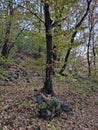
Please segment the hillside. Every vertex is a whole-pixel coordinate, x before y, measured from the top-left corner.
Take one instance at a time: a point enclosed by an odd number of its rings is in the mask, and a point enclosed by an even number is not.
[[[25,55],[27,54],[18,54],[15,56],[16,60],[9,64],[5,65],[1,65],[0,70],[0,130],[98,130],[98,80],[92,81],[94,80],[91,81],[87,78],[78,77],[77,79],[73,78],[69,83],[69,79],[66,77],[53,76],[53,84],[55,93],[55,97],[56,97],[63,101],[72,105],[73,110],[74,114],[72,115],[67,115],[67,113],[62,112],[60,115],[50,120],[45,120],[37,116],[37,112],[38,106],[35,95],[40,93],[41,95],[48,99],[49,99],[53,98],[49,95],[43,95],[40,91],[40,90],[43,86],[44,82],[44,75],[45,74],[41,75],[40,71],[37,71],[37,67],[35,70],[36,65],[34,59],[30,56]]]

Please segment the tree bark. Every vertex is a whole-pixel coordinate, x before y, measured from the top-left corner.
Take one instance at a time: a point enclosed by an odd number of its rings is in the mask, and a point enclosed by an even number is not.
[[[92,18],[92,14],[89,14],[88,19],[88,24],[89,32],[89,36],[87,46],[87,56],[88,70],[88,77],[92,76],[91,75],[91,67],[90,54],[90,47],[92,36],[92,32],[94,27],[92,23],[90,22]]]
[[[96,76],[96,54],[95,47],[94,34],[94,30],[93,33],[92,39],[93,45],[93,62],[95,73],[94,73]]]
[[[72,48],[69,48],[67,51],[65,58],[64,63],[59,73],[63,76],[64,76],[63,72],[65,69],[66,68],[68,59]],[[74,42],[74,38],[76,35],[77,31],[75,31],[72,36],[71,41],[72,44]]]
[[[88,69],[88,77],[92,76],[91,75],[91,66],[89,52],[90,54],[90,43],[88,43],[87,50],[87,57]]]
[[[46,39],[47,53],[46,68],[46,75],[45,79],[44,86],[42,89],[43,92],[47,94],[54,94],[53,89],[52,79],[53,71],[53,57],[52,48],[53,50],[52,43],[52,26],[51,28],[52,21],[50,17],[49,9],[49,5],[46,3],[44,3],[44,8],[45,22],[45,27]]]
[[[9,44],[9,38],[11,27],[13,14],[13,5],[12,0],[9,0],[8,8],[9,10],[9,15],[8,13],[9,16],[6,29],[5,36],[4,44],[2,50],[1,54],[3,54],[1,55],[5,57],[8,58],[9,52],[9,47],[8,42]]]

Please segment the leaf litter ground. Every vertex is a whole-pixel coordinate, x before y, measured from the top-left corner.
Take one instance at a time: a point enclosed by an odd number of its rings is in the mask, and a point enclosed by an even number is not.
[[[62,80],[62,83],[58,84],[58,79],[54,77],[53,85],[54,83],[54,90],[56,94],[56,96],[62,99],[63,101],[72,103],[74,114],[73,116],[69,116],[65,113],[63,113],[58,117],[53,118],[51,121],[47,121],[37,117],[37,104],[35,96],[37,92],[38,94],[40,89],[43,85],[43,79],[36,74],[32,74],[34,75],[32,76],[31,70],[28,69],[29,75],[29,83],[26,78],[21,76],[21,78],[11,82],[9,80],[8,84],[3,85],[5,84],[4,83],[1,79],[0,84],[0,130],[98,130],[98,89],[95,90],[91,96],[87,96],[84,94],[80,92],[76,91],[70,87],[68,85],[65,80]],[[46,98],[51,98],[51,96],[47,96]],[[35,88],[36,84],[38,86]]]

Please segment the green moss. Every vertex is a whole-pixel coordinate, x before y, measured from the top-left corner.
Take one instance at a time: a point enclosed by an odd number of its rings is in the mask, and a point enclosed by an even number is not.
[[[7,70],[1,69],[0,70],[0,76],[2,77],[3,76],[7,76],[9,73]]]
[[[47,107],[47,103],[43,102],[40,106],[40,109],[46,109]]]
[[[30,87],[31,85],[34,89],[35,88],[40,86],[40,83],[36,81],[33,81],[30,83]]]
[[[30,106],[32,102],[30,101],[26,101],[22,103],[22,107],[26,108],[30,107]]]

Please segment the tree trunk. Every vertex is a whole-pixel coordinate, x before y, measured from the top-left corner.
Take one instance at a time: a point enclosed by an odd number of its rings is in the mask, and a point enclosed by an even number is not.
[[[74,43],[74,39],[77,33],[77,30],[81,25],[85,18],[88,14],[90,7],[90,3],[91,5],[92,0],[88,0],[90,1],[87,1],[87,6],[86,11],[83,16],[77,24],[76,24],[74,33],[72,35],[71,41],[70,41],[72,45]],[[68,59],[70,55],[71,49],[73,48],[68,48],[67,53],[66,52],[64,63],[59,73],[64,76],[63,72],[65,69],[67,65]]]
[[[88,77],[92,76],[91,75],[91,66],[89,53],[90,51],[90,43],[88,43],[87,50],[87,57],[88,69]]]
[[[96,56],[95,47],[94,34],[94,30],[93,33],[92,39],[93,45],[93,62],[95,73],[94,73],[96,76]]]
[[[53,50],[52,43],[52,28],[51,27],[52,21],[50,17],[49,9],[49,5],[45,3],[44,4],[44,8],[45,22],[45,27],[46,39],[47,53],[46,68],[46,76],[43,89],[42,90],[44,93],[49,94],[53,94],[54,93],[53,90],[52,78],[53,72],[53,60],[52,62],[53,58],[52,48]]]
[[[13,14],[13,5],[12,7],[13,3],[12,0],[9,0],[8,8],[9,10],[8,9],[9,13],[8,16],[9,16],[6,29],[5,36],[4,44],[2,50],[1,54],[3,54],[1,55],[5,57],[8,58],[9,52],[9,47],[8,42],[9,44],[9,38],[11,27]]]
[[[3,44],[2,53],[1,51],[2,56],[5,56],[3,57],[8,58],[9,53],[8,52],[8,44],[5,42],[4,46]]]
[[[66,68],[68,59],[72,48],[69,48],[67,51],[65,58],[64,63],[59,73],[63,76],[64,76],[63,72],[65,69]],[[76,35],[77,31],[75,31],[72,36],[71,41],[72,44],[74,42],[74,38]]]
[[[90,54],[90,45],[92,37],[92,33],[93,29],[94,26],[93,26],[92,22],[90,23],[92,16],[92,15],[91,13],[88,17],[88,23],[89,33],[89,37],[87,47],[87,56],[88,70],[88,77],[92,76],[91,75],[91,67]]]

